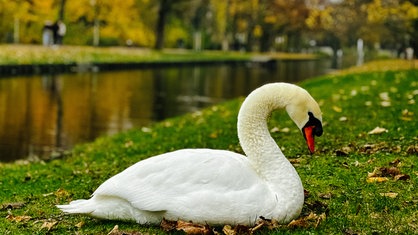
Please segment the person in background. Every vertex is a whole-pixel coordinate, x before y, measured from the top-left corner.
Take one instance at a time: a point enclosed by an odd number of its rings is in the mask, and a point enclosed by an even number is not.
[[[42,42],[44,46],[49,46],[53,45],[54,41],[53,34],[53,25],[51,21],[45,21],[42,31]]]
[[[63,39],[66,33],[66,25],[60,20],[59,20],[54,24],[53,28],[54,40],[54,44],[57,45],[62,45]]]

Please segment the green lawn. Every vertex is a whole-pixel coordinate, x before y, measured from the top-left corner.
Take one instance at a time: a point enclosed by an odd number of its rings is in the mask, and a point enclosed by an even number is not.
[[[417,62],[395,61],[374,62],[334,74],[316,78],[301,83],[320,104],[323,112],[324,134],[317,139],[317,153],[309,155],[302,136],[284,112],[276,112],[272,117],[269,124],[272,134],[285,154],[295,166],[303,182],[307,195],[300,219],[289,225],[263,227],[258,231],[282,234],[418,234],[418,123],[417,119],[418,77]],[[118,134],[112,137],[102,137],[91,143],[77,146],[70,156],[46,162],[21,162],[0,165],[0,234],[108,234],[116,225],[128,235],[136,231],[144,233],[163,233],[159,226],[141,226],[134,223],[99,220],[79,215],[64,215],[54,206],[74,199],[87,198],[103,181],[141,159],[175,149],[201,147],[226,149],[242,153],[236,135],[236,117],[242,98],[208,108],[202,111],[167,120],[154,125]],[[369,133],[377,127],[383,128],[375,134]]]

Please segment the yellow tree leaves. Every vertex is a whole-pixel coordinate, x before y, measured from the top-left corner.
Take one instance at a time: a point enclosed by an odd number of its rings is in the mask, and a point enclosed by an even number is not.
[[[399,20],[412,20],[418,18],[418,7],[413,5],[411,2],[407,1],[400,3],[396,1],[390,2],[386,1],[382,4],[382,0],[374,0],[370,3],[362,6],[363,11],[367,12],[367,20],[371,23],[384,23],[387,18],[391,17],[395,17]]]
[[[332,26],[334,22],[332,14],[333,10],[334,10],[332,6],[328,6],[323,9],[315,8],[311,10],[309,15],[307,19],[306,20],[307,27],[313,30],[316,30],[322,28],[328,30],[332,29]]]

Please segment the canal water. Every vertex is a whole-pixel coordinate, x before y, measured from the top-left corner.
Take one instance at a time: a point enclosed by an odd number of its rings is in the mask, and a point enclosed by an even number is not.
[[[102,135],[110,135],[133,128],[139,128],[160,120],[190,112],[230,99],[247,95],[254,89],[266,83],[282,81],[293,83],[319,75],[327,73],[331,66],[331,61],[325,60],[313,61],[280,61],[268,64],[247,63],[206,65],[193,66],[191,65],[147,68],[133,70],[26,76],[0,78],[0,161],[6,162],[27,158],[48,158],[52,155],[59,155],[79,143],[91,141]]]

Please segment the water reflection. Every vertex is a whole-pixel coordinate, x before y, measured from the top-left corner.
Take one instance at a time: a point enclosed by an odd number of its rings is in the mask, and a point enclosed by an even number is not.
[[[68,149],[78,143],[90,141],[101,135],[110,135],[125,130],[150,124],[151,122],[198,110],[204,107],[232,98],[246,95],[255,88],[266,83],[276,81],[283,81],[294,82],[326,72],[330,65],[329,61],[300,61],[298,62],[281,62],[269,67],[252,64],[228,65],[185,66],[110,72],[70,74],[20,77],[0,79],[0,161],[9,161],[30,156],[47,157],[53,152]]]

